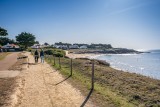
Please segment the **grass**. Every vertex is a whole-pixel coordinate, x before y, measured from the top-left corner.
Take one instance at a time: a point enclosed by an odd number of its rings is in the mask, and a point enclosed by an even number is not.
[[[95,86],[91,98],[98,106],[105,107],[116,107],[135,107],[139,106],[140,107],[159,107],[160,105],[160,82],[159,80],[155,80],[147,77],[136,74],[124,72],[122,71],[116,70],[108,66],[101,65],[96,62],[95,63]],[[86,95],[89,90],[91,86],[91,61],[86,59],[73,59],[73,73],[72,77],[69,81]],[[70,75],[70,59],[66,58],[61,58],[61,70],[59,67],[58,58],[55,59],[56,65],[53,65],[53,58],[49,58],[51,59],[46,59],[47,62],[51,64],[54,68],[59,69],[62,74],[66,76],[66,77]]]
[[[0,53],[0,60],[2,60],[9,54],[11,53],[9,52],[2,52],[4,53]]]

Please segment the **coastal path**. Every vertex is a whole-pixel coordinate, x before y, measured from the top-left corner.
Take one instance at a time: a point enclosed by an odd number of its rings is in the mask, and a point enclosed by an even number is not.
[[[32,55],[28,52],[24,54],[27,55],[29,59],[29,67],[20,74],[21,82],[21,84],[19,88],[20,91],[16,90],[19,92],[20,92],[18,96],[18,102],[16,105],[16,107],[80,107],[84,100],[85,100],[85,96],[82,95],[80,91],[72,86],[68,81],[64,81],[65,79],[57,70],[53,69],[50,65],[45,62],[46,63],[40,63],[40,61],[36,64],[34,63],[34,59]],[[86,107],[94,107],[94,106],[91,101],[88,101],[85,106]]]

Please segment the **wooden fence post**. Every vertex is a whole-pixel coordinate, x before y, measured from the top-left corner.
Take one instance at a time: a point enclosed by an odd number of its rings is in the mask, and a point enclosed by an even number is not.
[[[71,74],[70,74],[72,77],[72,57],[71,60]]]
[[[59,68],[61,68],[60,57],[59,55]]]
[[[92,80],[91,86],[93,86],[91,88],[93,91],[94,87],[94,59],[92,62],[92,76],[91,80]]]
[[[55,64],[55,54],[54,56],[54,66]]]
[[[51,55],[49,55],[50,62],[51,64]]]

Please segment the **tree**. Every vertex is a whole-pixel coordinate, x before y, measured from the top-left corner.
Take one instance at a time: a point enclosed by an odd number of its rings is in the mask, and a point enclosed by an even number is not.
[[[7,36],[8,34],[6,29],[5,31],[5,29],[0,27],[0,36]]]
[[[22,32],[20,35],[19,33],[17,37],[16,35],[16,39],[17,43],[26,49],[30,46],[31,46],[35,43],[35,39],[36,39],[34,35],[30,33]]]
[[[11,40],[6,37],[8,35],[7,30],[1,27],[0,28],[0,45],[5,45],[11,41]]]
[[[15,44],[15,41],[12,39],[11,39],[4,37],[5,38],[0,38],[0,43],[2,46],[7,44],[7,43],[11,44]]]
[[[44,45],[48,46],[49,45],[46,41],[44,44]]]
[[[39,41],[35,41],[35,44],[39,44]]]

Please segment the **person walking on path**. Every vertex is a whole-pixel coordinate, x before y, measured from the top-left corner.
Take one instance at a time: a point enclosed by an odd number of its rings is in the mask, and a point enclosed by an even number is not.
[[[42,48],[40,54],[41,59],[41,63],[44,63],[44,52]]]
[[[34,54],[35,58],[35,63],[38,63],[39,53],[37,49],[36,50]]]

